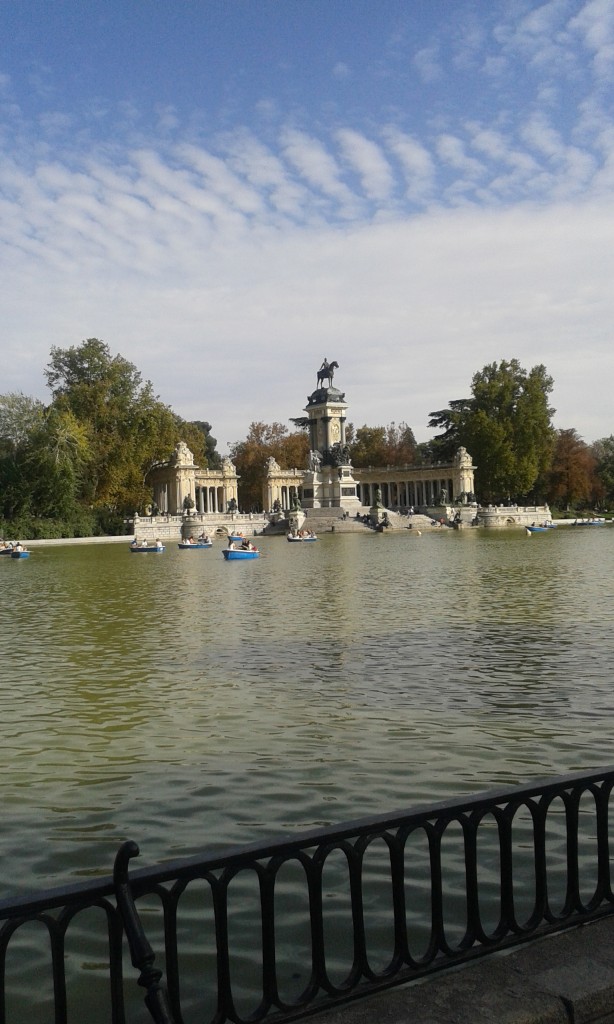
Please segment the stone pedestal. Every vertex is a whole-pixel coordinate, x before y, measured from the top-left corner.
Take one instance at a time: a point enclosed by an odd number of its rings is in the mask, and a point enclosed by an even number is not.
[[[288,513],[288,524],[289,530],[293,533],[298,533],[302,528],[306,518],[304,511],[301,509],[291,509]]]
[[[307,508],[342,508],[354,513],[360,506],[360,502],[357,496],[357,486],[353,476],[352,467],[348,465],[338,466],[332,466],[322,465],[317,471],[309,470],[305,473],[302,494],[302,505]]]

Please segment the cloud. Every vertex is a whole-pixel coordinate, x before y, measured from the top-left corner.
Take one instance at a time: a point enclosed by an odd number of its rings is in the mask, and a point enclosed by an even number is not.
[[[404,133],[393,126],[387,126],[383,131],[384,138],[391,151],[399,161],[406,179],[406,193],[408,198],[415,202],[427,202],[432,195],[435,181],[435,165],[432,155],[419,140]]]
[[[592,66],[597,80],[611,82],[614,78],[614,8],[609,0],[590,0],[569,23],[570,32],[575,33],[580,37],[584,47],[592,53]]]
[[[318,139],[298,130],[287,130],[282,137],[283,151],[285,156],[312,188],[319,190],[324,195],[339,202],[349,215],[352,211],[356,211],[358,206],[356,198],[347,186],[343,183],[341,170],[335,159]]]
[[[368,197],[375,200],[389,198],[394,188],[394,180],[390,166],[379,146],[356,131],[349,129],[341,129],[336,134],[342,152],[345,159],[359,175],[363,189]]]

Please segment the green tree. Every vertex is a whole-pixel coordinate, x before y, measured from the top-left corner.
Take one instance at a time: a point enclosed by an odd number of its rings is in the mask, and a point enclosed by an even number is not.
[[[28,470],[27,461],[32,438],[43,422],[45,411],[44,403],[17,392],[0,396],[0,510],[3,517],[10,519],[18,515],[30,512],[34,502],[31,474]]]
[[[151,382],[144,382],[136,367],[120,355],[113,356],[105,342],[90,337],[80,345],[65,349],[51,348],[51,360],[45,372],[53,397],[53,405],[56,411],[73,414],[90,437],[90,457],[83,467],[81,478],[81,499],[88,505],[126,513],[142,507],[151,497],[145,482],[147,473],[154,464],[164,459],[180,438],[184,422],[155,396]],[[204,446],[199,432],[200,454],[204,460]]]
[[[212,426],[209,422],[196,420],[189,422],[189,426],[203,435],[204,441],[204,448],[203,463],[198,463],[204,467],[215,468],[220,468],[222,460],[217,448],[217,439],[211,435]],[[189,442],[186,440],[189,446]]]
[[[266,476],[266,466],[268,458],[274,457],[282,469],[301,468],[305,466],[309,448],[309,440],[307,432],[303,430],[290,434],[283,424],[276,422],[269,424],[252,421],[247,438],[243,441],[237,442],[230,447],[231,457],[236,466],[240,481],[239,485],[240,505],[243,510],[262,510],[262,497]]]
[[[545,479],[551,460],[554,441],[554,431],[551,420],[554,411],[547,403],[554,384],[543,365],[535,366],[527,373],[516,359],[487,365],[472,378],[472,399],[455,400],[448,409],[430,414],[430,426],[444,426],[444,433],[434,439],[446,454],[446,462],[460,445],[464,445],[470,453],[476,466],[476,491],[482,501],[499,501],[511,496],[525,497],[530,494],[539,480]]]
[[[594,503],[602,498],[605,490],[597,474],[597,460],[592,450],[573,428],[557,431],[551,466],[548,475],[548,498],[551,503],[569,506],[576,504]]]
[[[614,507],[614,435],[609,436],[595,441],[591,447],[591,450],[596,462],[595,471],[603,490],[603,499],[609,508]]]
[[[397,424],[394,421],[387,426],[371,427],[364,425],[355,430],[353,424],[349,424],[346,433],[346,439],[350,448],[352,465],[358,468],[373,466],[389,466],[411,465],[416,461],[417,446],[412,429],[404,422]]]

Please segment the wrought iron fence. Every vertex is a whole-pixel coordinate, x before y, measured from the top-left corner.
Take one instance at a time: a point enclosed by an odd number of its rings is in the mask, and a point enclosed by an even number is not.
[[[8,964],[13,944],[19,945],[12,969],[28,999],[28,942],[19,943],[20,933],[34,925],[44,933],[50,983],[43,1019],[67,1024],[73,991],[87,988],[67,953],[72,928],[84,929],[83,916],[95,911],[98,942],[97,1020],[123,1024],[134,1017],[133,977],[126,983],[126,934],[152,1018],[161,1024],[289,1021],[359,997],[614,911],[610,872],[610,800],[614,782],[613,767],[375,817],[129,872],[129,862],[139,851],[134,843],[123,844],[116,859],[114,877],[0,903],[0,1024],[12,1024]]]

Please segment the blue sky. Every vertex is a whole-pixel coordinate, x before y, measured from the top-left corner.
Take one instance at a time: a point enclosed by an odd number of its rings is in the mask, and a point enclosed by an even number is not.
[[[0,0],[0,297],[3,368],[1,389],[46,398],[43,372],[52,346],[67,347],[96,336],[137,365],[162,399],[185,418],[209,419],[220,447],[244,437],[252,420],[283,421],[300,414],[324,355],[341,365],[334,382],[347,393],[349,419],[357,425],[406,421],[424,441],[429,412],[470,393],[471,376],[489,362],[517,358],[526,369],[543,362],[554,379],[555,425],[576,428],[587,442],[614,433],[612,326],[614,322],[614,4],[609,0],[180,0]]]

